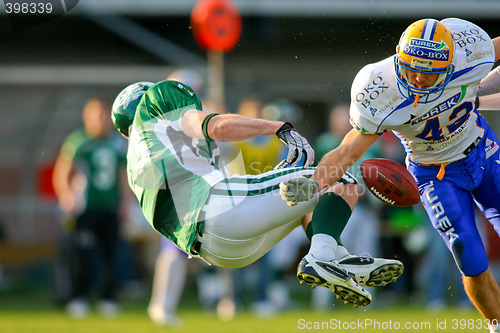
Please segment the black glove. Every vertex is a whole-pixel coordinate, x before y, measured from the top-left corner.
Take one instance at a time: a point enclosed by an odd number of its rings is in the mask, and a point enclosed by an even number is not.
[[[305,138],[295,131],[293,127],[290,123],[286,122],[280,127],[276,133],[277,137],[284,143],[286,144],[289,149],[286,161],[294,166],[302,159],[302,155],[305,154],[305,158],[304,167],[312,166],[314,162],[314,151]]]

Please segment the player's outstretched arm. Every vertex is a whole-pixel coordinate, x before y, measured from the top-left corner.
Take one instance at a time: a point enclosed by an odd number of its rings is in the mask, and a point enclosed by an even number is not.
[[[480,96],[477,98],[476,105],[478,110],[499,111],[500,109],[500,93],[495,93],[497,94],[493,94],[484,96]]]
[[[273,121],[234,114],[208,114],[194,109],[186,112],[183,117],[182,124],[184,132],[191,137],[200,138],[208,138],[217,141],[230,142],[244,140],[259,136],[276,134],[289,148],[289,153],[287,157],[287,161],[294,166],[305,155],[305,166],[311,165],[314,160],[314,152],[306,139],[296,132],[291,124],[280,121]]]
[[[492,41],[494,45],[495,53],[495,62],[499,61],[500,59],[500,35],[499,37],[493,38]]]
[[[185,133],[190,136],[201,139],[208,137],[215,141],[221,141],[228,142],[244,140],[258,136],[275,134],[284,123],[280,121],[273,121],[255,118],[246,117],[241,115],[233,114],[209,114],[193,109],[186,112],[183,117],[182,126]],[[206,117],[210,117],[207,122]]]
[[[361,158],[368,148],[374,144],[380,136],[376,134],[362,134],[353,128],[344,138],[340,145],[335,149],[326,154],[322,159],[318,165],[315,172],[311,178],[318,182],[319,190],[336,182],[337,182],[354,163]]]
[[[500,110],[500,66],[498,66],[489,72],[487,76],[480,81],[479,88],[477,92],[477,98],[476,102],[478,110]],[[497,37],[492,40],[494,45],[495,51],[495,62],[500,60],[500,37]]]

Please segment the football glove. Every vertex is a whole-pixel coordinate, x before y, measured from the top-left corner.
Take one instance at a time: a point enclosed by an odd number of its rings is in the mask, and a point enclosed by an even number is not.
[[[274,170],[283,169],[285,169],[291,167],[291,165],[286,159],[281,161],[274,167]]]
[[[302,159],[303,155],[305,155],[304,163],[303,167],[307,167],[313,165],[314,161],[314,151],[309,144],[305,138],[295,131],[293,127],[290,123],[286,122],[280,127],[276,133],[277,137],[289,148],[287,156],[286,161],[293,166],[296,166],[298,162]]]
[[[285,200],[289,206],[295,206],[298,202],[307,201],[314,197],[314,195],[318,192],[319,186],[316,180],[303,177],[297,177],[285,181],[280,184],[280,194],[283,200]]]

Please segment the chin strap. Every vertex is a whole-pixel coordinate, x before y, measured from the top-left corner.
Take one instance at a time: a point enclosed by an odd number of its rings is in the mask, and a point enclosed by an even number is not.
[[[417,107],[418,104],[420,100],[420,95],[418,94],[416,94],[414,100],[413,107]]]

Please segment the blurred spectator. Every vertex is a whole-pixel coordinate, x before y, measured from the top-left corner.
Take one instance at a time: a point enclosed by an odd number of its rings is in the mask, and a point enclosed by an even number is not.
[[[271,316],[293,304],[286,278],[290,270],[294,266],[299,255],[300,245],[306,243],[307,239],[300,227],[289,234],[260,259],[249,267],[238,269],[237,273],[239,277],[237,281],[245,281],[243,275],[250,270],[254,270],[257,276],[252,287],[255,288],[252,310],[259,316]],[[272,170],[281,160],[286,158],[287,147],[275,136],[263,136],[237,142],[243,160],[244,170],[238,170],[239,174],[258,174]],[[288,121],[295,125],[300,120],[302,112],[294,103],[284,99],[280,99],[268,104],[256,96],[248,96],[240,102],[237,113],[249,117],[275,120]],[[246,284],[241,283],[237,286],[240,290],[238,294],[241,299]]]
[[[161,249],[156,260],[151,299],[148,308],[148,313],[152,321],[161,326],[178,326],[181,322],[177,315],[178,305],[183,293],[187,270],[188,259],[187,255],[180,250],[166,238],[162,236]]]
[[[244,165],[244,170],[239,174],[251,174],[255,175],[272,170],[281,160],[286,151],[286,146],[275,136],[263,136],[237,142],[236,145],[240,147]],[[263,116],[264,103],[258,97],[247,97],[240,102],[238,109],[238,114],[254,118],[261,118],[268,119]]]
[[[92,283],[101,277],[102,281],[97,308],[103,316],[112,317],[119,315],[119,307],[116,301],[117,292],[116,269],[116,253],[120,227],[120,213],[125,212],[120,205],[123,197],[122,190],[126,188],[124,166],[126,141],[112,127],[110,116],[110,105],[103,98],[92,98],[85,105],[83,111],[83,128],[75,130],[65,139],[54,168],[54,186],[61,209],[67,214],[74,217],[73,225],[68,226],[69,238],[71,286],[71,298],[66,307],[68,314],[76,318],[82,318],[89,314],[89,299],[91,295]],[[101,266],[100,270],[95,270],[95,255],[102,254]]]
[[[407,239],[412,231],[422,224],[423,216],[418,215],[417,211],[412,207],[395,207],[383,204],[381,208],[380,214],[382,222],[381,229],[381,255],[388,255],[395,258],[403,262],[405,268],[405,272],[397,282],[389,287],[386,291],[393,290],[402,291],[408,295],[412,295],[416,286],[414,274],[415,274],[416,260],[405,244]],[[381,151],[381,157],[389,159],[405,165],[405,152],[398,138],[391,132],[382,133],[381,139],[377,141]]]
[[[4,243],[6,240],[7,236],[5,230],[3,216],[0,215],[0,245]],[[5,280],[2,263],[0,263],[0,290],[2,290],[4,286],[5,282]]]
[[[328,130],[317,137],[314,148],[317,162],[327,153],[338,146],[345,134],[349,132],[352,128],[349,122],[349,104],[338,104],[331,108],[328,118]]]

